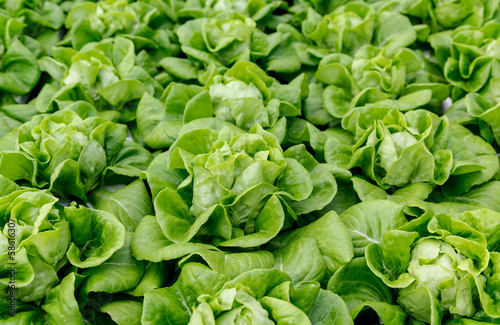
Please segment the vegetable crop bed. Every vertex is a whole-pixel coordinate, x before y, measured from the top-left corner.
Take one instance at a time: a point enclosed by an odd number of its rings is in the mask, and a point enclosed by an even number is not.
[[[113,324],[126,325],[321,325],[461,325],[500,324],[500,2],[496,0],[381,0],[377,1],[321,0],[74,0],[0,0],[0,324],[53,325]]]

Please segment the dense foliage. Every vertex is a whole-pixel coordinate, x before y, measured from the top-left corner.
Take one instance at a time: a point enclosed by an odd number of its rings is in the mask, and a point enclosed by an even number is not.
[[[500,9],[499,0],[332,0],[97,0],[3,0],[0,9],[0,324],[63,324],[320,325],[381,324],[394,325],[463,325],[500,324]]]

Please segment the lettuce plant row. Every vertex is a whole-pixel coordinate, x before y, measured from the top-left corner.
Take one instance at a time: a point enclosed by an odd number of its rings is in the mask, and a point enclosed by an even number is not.
[[[500,325],[500,3],[496,0],[334,0],[96,0],[0,0],[0,325],[135,324],[210,325],[343,325],[366,324],[407,325]]]

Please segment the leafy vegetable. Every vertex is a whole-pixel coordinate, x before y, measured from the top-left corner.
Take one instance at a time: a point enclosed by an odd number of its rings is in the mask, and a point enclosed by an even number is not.
[[[204,128],[195,128],[182,134],[166,153],[157,156],[146,173],[153,192],[155,209],[159,225],[167,238],[176,243],[185,243],[197,236],[205,237],[207,242],[217,238],[217,245],[227,247],[254,247],[267,243],[299,215],[323,208],[330,202],[335,193],[335,180],[329,172],[316,162],[303,146],[292,147],[283,153],[277,138],[258,126],[251,129],[249,133],[237,133],[237,129],[223,127],[220,131]],[[164,171],[156,169],[156,162],[162,162]]]
[[[500,5],[498,0],[400,0],[394,1],[326,0],[135,0],[4,0],[0,4],[0,324],[38,325],[81,324],[221,324],[336,325],[373,324],[410,325],[471,325],[500,323],[500,104]]]
[[[142,167],[147,166],[152,154],[140,147],[135,153],[143,157],[127,161],[125,152],[134,144],[126,139],[126,126],[114,123],[106,119],[95,116],[83,118],[73,111],[69,110],[63,110],[48,116],[39,116],[4,137],[13,139],[5,144],[0,155],[0,174],[14,181],[23,180],[36,187],[50,186],[50,190],[66,198],[77,198],[86,201],[86,193],[105,182],[107,173],[112,173],[129,178],[138,177]],[[16,168],[11,168],[12,164],[16,164]]]
[[[482,233],[462,222],[455,220],[449,215],[438,214],[428,219],[425,224],[415,221],[410,223],[398,230],[393,230],[386,232],[381,243],[373,243],[367,248],[366,252],[368,267],[390,287],[399,289],[398,303],[415,319],[437,325],[443,312],[464,317],[473,317],[476,312],[476,282],[483,278],[482,273],[487,269],[490,256],[487,247],[487,241]],[[486,213],[495,213],[491,211]]]

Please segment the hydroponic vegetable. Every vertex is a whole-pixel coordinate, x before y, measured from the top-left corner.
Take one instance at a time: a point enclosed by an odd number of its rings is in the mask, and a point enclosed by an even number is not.
[[[39,325],[94,324],[221,325],[225,324],[284,325],[487,325],[500,323],[500,6],[497,0],[398,1],[322,0],[66,0],[0,0],[0,324]]]
[[[0,174],[14,181],[24,180],[35,187],[49,186],[50,191],[57,193],[62,197],[68,198],[75,197],[86,201],[86,193],[93,189],[109,177],[116,179],[128,179],[139,176],[140,169],[148,165],[152,155],[139,145],[126,139],[126,126],[114,123],[106,119],[95,116],[83,119],[72,110],[62,110],[52,115],[44,117],[40,115],[10,133],[3,138],[0,162]],[[86,110],[85,114],[91,114],[92,110],[85,105]],[[129,155],[134,155],[134,159],[127,159]],[[81,103],[72,106],[77,109]]]

